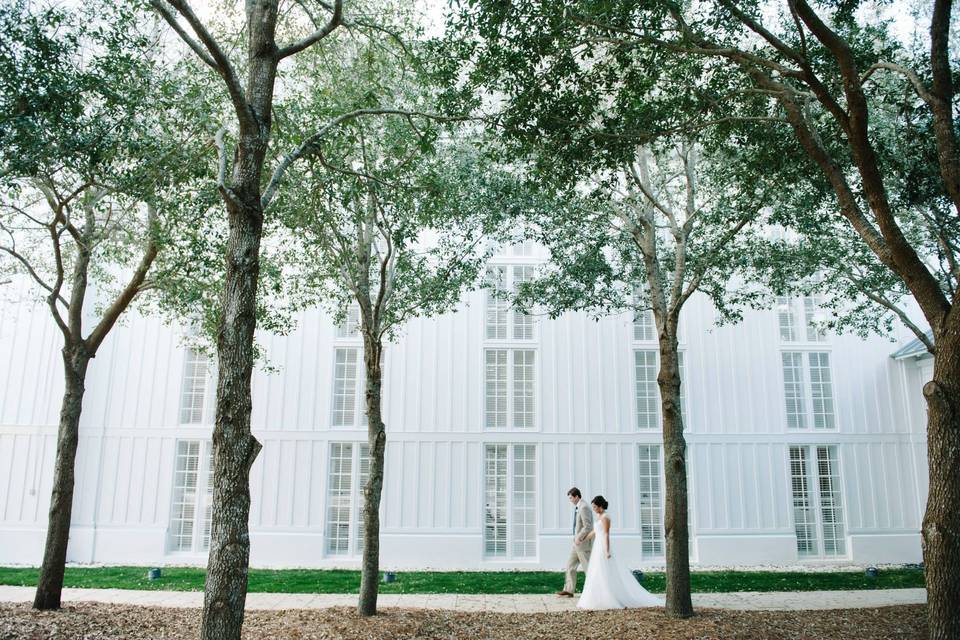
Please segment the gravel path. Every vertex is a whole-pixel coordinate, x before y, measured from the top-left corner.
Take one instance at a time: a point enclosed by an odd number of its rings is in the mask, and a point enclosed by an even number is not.
[[[805,610],[871,608],[895,605],[922,604],[926,602],[925,589],[885,589],[880,590],[815,591],[809,592],[759,592],[707,593],[693,594],[694,606],[701,607],[746,610]],[[439,609],[472,612],[487,611],[505,613],[544,613],[576,610],[576,600],[560,598],[553,595],[381,594],[378,601],[379,606],[415,609]],[[113,589],[89,589],[67,588],[63,591],[63,602],[94,602],[182,608],[202,606],[203,593],[178,591],[140,591]],[[356,594],[311,594],[249,593],[246,600],[247,610],[313,609],[355,606]],[[0,586],[0,602],[32,602],[36,590],[31,587]]]
[[[625,611],[537,613],[502,613],[384,608],[376,618],[360,619],[352,608],[272,611],[265,610],[249,611],[244,624],[244,638],[251,640],[283,639],[306,640],[547,640],[575,636],[580,640],[654,640],[820,640],[856,638],[860,640],[922,639],[925,634],[924,605],[821,611],[739,611],[703,609],[691,620],[670,620],[660,610],[638,609]],[[199,633],[200,612],[197,608],[183,609],[97,603],[74,603],[57,612],[36,612],[26,603],[1,603],[0,608],[0,640],[33,640],[44,638],[59,640],[166,640],[195,639]]]

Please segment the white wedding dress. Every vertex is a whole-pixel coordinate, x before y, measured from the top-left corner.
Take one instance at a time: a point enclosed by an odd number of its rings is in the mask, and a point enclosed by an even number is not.
[[[639,584],[628,567],[618,560],[618,556],[614,553],[610,558],[606,558],[606,538],[602,525],[603,518],[597,518],[594,527],[595,536],[586,576],[585,584],[577,606],[584,609],[618,609],[622,608],[663,606],[663,601],[650,593]]]

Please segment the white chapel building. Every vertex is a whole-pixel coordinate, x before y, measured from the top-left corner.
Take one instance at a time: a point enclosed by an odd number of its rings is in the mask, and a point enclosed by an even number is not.
[[[573,511],[564,494],[572,486],[609,499],[616,549],[635,567],[663,566],[663,478],[655,332],[650,315],[614,315],[597,321],[575,312],[554,320],[518,314],[484,291],[475,291],[451,314],[410,322],[385,355],[384,401],[388,438],[382,517],[381,565],[398,569],[559,569],[570,548]],[[929,380],[931,361],[921,350],[882,339],[819,332],[815,298],[780,299],[775,309],[747,313],[739,325],[716,327],[712,304],[702,295],[689,301],[682,320],[683,409],[687,425],[692,563],[696,566],[913,563],[922,560],[919,532],[927,490],[923,381]],[[69,561],[79,564],[205,565],[209,538],[211,450],[215,379],[212,363],[183,343],[184,329],[132,313],[111,334],[90,366],[81,424]],[[271,369],[254,373],[252,425],[264,448],[252,468],[251,565],[261,567],[357,567],[360,559],[360,490],[368,466],[362,394],[362,349],[354,321],[339,327],[317,309],[300,315],[298,327],[287,337],[260,335]],[[40,564],[62,387],[59,333],[43,305],[28,302],[26,294],[0,300],[0,564]],[[528,276],[541,257],[521,247],[490,261],[508,283]]]

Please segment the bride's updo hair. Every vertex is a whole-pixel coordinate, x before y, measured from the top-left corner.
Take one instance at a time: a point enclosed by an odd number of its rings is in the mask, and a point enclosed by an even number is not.
[[[597,506],[606,511],[608,507],[608,502],[601,494],[593,498],[592,503]]]

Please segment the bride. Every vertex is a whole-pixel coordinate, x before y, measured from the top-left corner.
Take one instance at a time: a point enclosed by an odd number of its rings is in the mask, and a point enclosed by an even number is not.
[[[589,561],[584,588],[577,606],[586,609],[611,609],[631,607],[651,607],[664,605],[662,600],[651,594],[638,583],[628,567],[611,554],[610,539],[610,519],[606,512],[609,503],[601,496],[596,496],[590,504],[597,515],[593,530],[586,539],[596,538],[599,543],[594,543]]]

